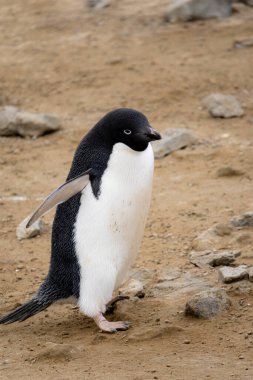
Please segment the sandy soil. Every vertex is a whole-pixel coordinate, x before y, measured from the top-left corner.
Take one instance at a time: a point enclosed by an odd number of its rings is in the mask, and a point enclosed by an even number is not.
[[[38,0],[14,1],[1,0],[0,27],[1,61],[0,78],[0,100],[2,104],[13,104],[30,111],[58,114],[64,121],[63,131],[36,140],[13,138],[0,138],[1,180],[0,184],[1,206],[0,230],[1,240],[0,310],[2,314],[30,297],[46,275],[50,256],[50,227],[53,214],[45,216],[47,228],[42,237],[18,242],[15,235],[16,225],[38,205],[39,200],[64,181],[75,149],[82,136],[107,111],[122,106],[137,108],[146,114],[155,128],[161,131],[171,127],[189,127],[199,136],[199,144],[156,161],[153,198],[140,256],[135,268],[154,274],[147,288],[145,298],[123,302],[112,318],[124,317],[132,322],[131,330],[113,335],[101,334],[92,321],[84,317],[70,305],[55,305],[24,323],[1,327],[1,379],[207,379],[253,379],[253,334],[252,289],[247,285],[245,289],[238,286],[226,286],[232,301],[232,309],[213,320],[198,320],[185,317],[183,313],[185,302],[193,290],[152,293],[155,279],[163,270],[179,270],[195,275],[199,274],[220,287],[216,270],[201,272],[190,264],[187,257],[195,237],[215,223],[226,223],[233,216],[253,209],[252,189],[253,169],[253,123],[253,49],[233,49],[233,43],[236,38],[252,36],[253,9],[241,6],[240,12],[225,20],[214,20],[183,25],[169,25],[164,23],[162,17],[167,1],[136,2],[131,0],[113,1],[110,7],[101,11],[91,11],[86,8],[83,0]],[[245,116],[238,119],[217,120],[210,117],[201,107],[201,99],[214,91],[236,95],[244,106]],[[236,262],[252,264],[252,231],[248,230],[230,243],[230,248],[240,248],[243,254]],[[217,169],[228,165],[243,172],[241,176],[216,178]],[[26,197],[24,201],[14,202],[9,198],[16,195]]]

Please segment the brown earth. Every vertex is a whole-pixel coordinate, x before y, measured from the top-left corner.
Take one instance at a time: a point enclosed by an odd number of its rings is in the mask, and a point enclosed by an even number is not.
[[[242,5],[229,19],[174,25],[165,24],[162,17],[167,1],[136,2],[131,0],[113,1],[110,7],[100,11],[88,10],[83,0],[38,0],[14,1],[1,0],[0,40],[1,44],[0,103],[16,105],[25,110],[59,115],[65,123],[61,132],[34,140],[17,138],[0,138],[1,181],[0,185],[1,205],[0,231],[1,237],[1,304],[1,315],[25,300],[35,291],[47,272],[50,255],[50,227],[53,213],[45,217],[47,229],[41,237],[18,242],[15,235],[16,225],[38,205],[39,200],[64,181],[76,146],[88,129],[107,111],[122,106],[137,108],[146,114],[155,128],[161,131],[171,127],[189,127],[199,136],[199,144],[156,161],[153,198],[141,253],[135,267],[154,272],[153,282],[148,285],[146,298],[135,301],[123,301],[113,319],[122,316],[132,321],[129,331],[111,335],[101,334],[93,322],[68,305],[55,305],[24,323],[1,327],[1,379],[249,379],[253,379],[253,332],[252,289],[248,282],[244,288],[239,285],[224,285],[232,301],[232,309],[212,320],[201,320],[185,317],[183,313],[185,302],[193,290],[152,293],[156,278],[162,270],[168,269],[202,276],[221,288],[216,270],[201,271],[191,265],[187,258],[194,238],[215,223],[226,223],[235,215],[252,210],[253,148],[253,48],[233,49],[233,41],[242,37],[252,37],[253,9]],[[211,118],[201,107],[201,99],[214,91],[235,95],[240,99],[245,111],[244,117],[224,120]],[[252,264],[252,230],[239,231],[236,238],[230,241],[229,248],[241,248],[242,254],[236,263]],[[226,165],[245,173],[239,176],[217,178],[216,171]],[[27,200],[13,202],[11,196],[27,196]]]

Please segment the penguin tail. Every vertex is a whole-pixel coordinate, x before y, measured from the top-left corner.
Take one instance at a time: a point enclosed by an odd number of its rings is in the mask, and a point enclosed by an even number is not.
[[[39,299],[35,297],[26,303],[17,308],[5,315],[1,317],[0,318],[0,324],[8,324],[13,323],[19,321],[19,322],[23,321],[32,316],[44,310],[51,305],[54,301],[44,300],[39,300]]]

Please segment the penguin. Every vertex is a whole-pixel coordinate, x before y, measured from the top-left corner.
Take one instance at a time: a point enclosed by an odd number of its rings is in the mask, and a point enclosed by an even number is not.
[[[71,297],[75,300],[81,312],[94,320],[99,329],[106,332],[114,332],[128,329],[130,323],[126,321],[110,322],[105,317],[106,305],[112,301],[113,292],[127,279],[127,274],[137,255],[140,247],[150,203],[154,165],[154,156],[150,142],[161,138],[160,134],[151,127],[148,120],[144,114],[134,109],[120,108],[107,113],[88,133],[81,141],[75,153],[70,170],[65,183],[48,196],[32,216],[27,224],[27,228],[53,207],[57,206],[52,229],[50,268],[46,278],[31,300],[0,318],[0,324],[7,324],[19,321],[23,321],[47,308],[55,302],[65,300]]]

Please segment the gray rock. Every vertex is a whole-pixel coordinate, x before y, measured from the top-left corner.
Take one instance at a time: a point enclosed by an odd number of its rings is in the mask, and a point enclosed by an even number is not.
[[[231,219],[231,224],[235,227],[253,227],[253,212],[248,212],[242,215],[236,216]]]
[[[203,232],[196,238],[193,240],[192,245],[193,249],[198,251],[211,250],[216,250],[224,248],[226,246],[224,241],[224,237],[230,237],[230,234],[231,236],[233,230],[232,226],[231,226],[224,224],[217,224]]]
[[[28,216],[19,224],[16,230],[16,235],[19,241],[20,240],[32,238],[42,233],[44,229],[44,222],[41,220],[40,219],[28,228],[26,228],[26,225],[30,218],[30,216]]]
[[[249,281],[253,282],[253,267],[249,267],[251,268],[248,268]]]
[[[166,268],[164,268],[160,271],[159,272],[157,280],[158,283],[166,282],[175,280],[181,277],[182,275],[182,271],[178,268],[174,268],[170,269]]]
[[[183,128],[177,128],[173,129],[169,129],[162,133],[162,139],[154,142],[152,144],[154,152],[155,158],[161,158],[168,155],[173,152],[191,145],[197,142],[197,138],[191,130]]]
[[[36,138],[44,134],[56,131],[61,128],[61,124],[60,120],[56,117],[50,115],[25,112],[15,107],[9,106],[0,108],[0,136],[13,136],[18,135],[24,137],[31,137]]]
[[[110,0],[87,0],[87,3],[88,7],[92,8],[101,9],[109,6],[110,4]]]
[[[178,273],[175,279],[169,277],[169,279],[162,281],[160,281],[156,284],[154,286],[151,292],[152,296],[159,297],[161,296],[166,297],[174,296],[175,293],[180,294],[185,294],[201,290],[210,288],[211,284],[207,278],[201,273],[198,276],[193,273],[187,272],[183,272],[179,278]]]
[[[234,44],[234,48],[238,48],[239,49],[253,47],[253,38],[251,37],[252,38],[240,39],[235,40]]]
[[[222,265],[228,265],[234,262],[236,258],[237,257],[241,255],[240,251],[209,251],[208,250],[204,251],[196,252],[194,251],[189,254],[189,259],[191,263],[201,268],[203,268],[209,266],[214,267]]]
[[[173,0],[167,9],[165,16],[165,20],[173,23],[178,22],[182,22],[213,18],[221,18],[230,16],[232,8],[232,0]]]
[[[227,118],[238,117],[243,116],[244,113],[240,104],[237,98],[233,96],[216,93],[214,93],[204,98],[202,103],[203,103],[204,108],[207,109],[211,116],[217,118]]]
[[[219,276],[222,282],[225,283],[229,283],[241,280],[242,279],[247,278],[248,276],[247,266],[245,265],[240,265],[240,266],[233,268],[235,267],[231,267],[225,266],[223,267],[218,269]]]
[[[132,295],[132,296],[136,296],[139,294],[144,292],[144,287],[142,282],[136,279],[131,278],[126,284],[120,288],[120,292],[123,294]]]
[[[231,302],[225,291],[222,289],[215,288],[213,289],[207,290],[194,295],[191,299],[187,301],[185,308],[185,315],[189,315],[194,316],[198,318],[204,318],[206,319],[211,318],[217,315],[221,312],[230,308]]]
[[[138,280],[143,283],[146,284],[150,282],[152,282],[152,280],[155,274],[155,269],[141,268],[133,268],[130,272],[130,278],[132,278]]]

